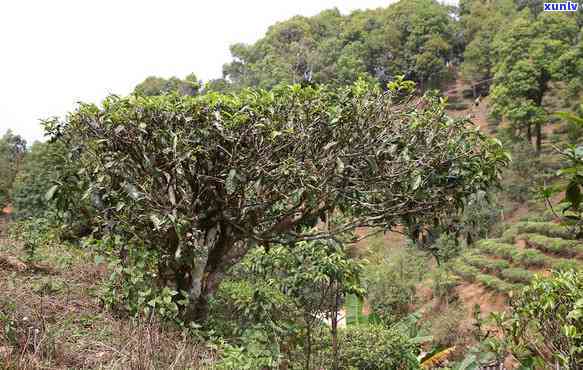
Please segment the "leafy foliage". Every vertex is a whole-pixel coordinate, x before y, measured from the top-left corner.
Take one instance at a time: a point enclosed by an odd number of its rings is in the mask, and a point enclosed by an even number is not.
[[[475,82],[473,95],[486,95],[491,84],[496,61],[494,57],[495,47],[494,40],[499,32],[511,18],[515,16],[515,5],[512,0],[480,1],[470,0],[460,1],[460,20],[464,35],[465,46],[461,68],[462,75],[467,79]]]
[[[0,139],[0,208],[3,208],[10,200],[10,193],[24,155],[26,151],[26,142],[18,135],[13,134],[9,129]]]
[[[402,319],[410,313],[410,309],[416,300],[416,284],[423,280],[428,264],[425,258],[412,248],[408,248],[403,250],[391,251],[386,252],[381,261],[367,267],[365,277],[367,289],[367,300],[372,312],[372,317],[384,325],[390,326]]]
[[[549,198],[553,195],[560,191],[564,191],[565,195],[563,201],[566,205],[563,209],[562,214],[560,217],[564,224],[570,227],[577,240],[583,238],[583,210],[582,206],[583,198],[583,194],[580,189],[583,184],[583,146],[579,146],[571,144],[560,151],[561,156],[565,159],[566,165],[559,170],[558,174],[567,184],[563,187],[545,187],[542,191],[542,195],[546,200],[549,207],[555,212]],[[571,123],[579,126],[583,124],[583,120],[579,117],[572,114],[565,113],[561,115]]]
[[[522,234],[517,237],[517,239],[526,241],[529,246],[540,250],[544,252],[551,253],[560,256],[570,258],[575,257],[579,255],[583,255],[583,243],[577,241],[561,239],[562,238],[550,238],[542,235],[534,234]]]
[[[109,264],[109,268],[112,272],[108,282],[104,287],[100,298],[106,307],[120,311],[124,311],[135,317],[150,317],[155,314],[163,319],[175,321],[181,323],[178,313],[180,305],[184,306],[186,302],[174,299],[178,296],[178,292],[167,287],[156,287],[155,271],[152,267],[156,264],[155,255],[135,245],[129,251],[127,258],[130,263],[124,265],[118,260],[114,260]]]
[[[501,240],[507,243],[512,243],[517,239],[518,235],[522,235],[527,233],[540,234],[549,237],[567,239],[567,240],[575,238],[575,234],[565,226],[550,222],[523,221],[514,224],[503,233]]]
[[[79,174],[79,162],[75,160],[75,155],[70,153],[66,145],[61,142],[50,142],[42,143],[36,142],[25,155],[19,172],[15,180],[12,191],[12,197],[16,217],[21,219],[28,218],[44,218],[54,224],[58,224],[60,231],[60,238],[66,240],[74,240],[80,237],[88,235],[92,228],[95,206],[100,206],[95,197],[85,193],[86,183]]]
[[[516,357],[527,363],[537,363],[541,366],[548,367],[558,366],[573,369],[583,369],[583,277],[579,271],[556,272],[551,278],[536,277],[512,305],[512,314],[502,325],[506,333],[515,343],[512,349]]]
[[[526,266],[544,266],[548,258],[541,252],[534,250],[521,250],[512,245],[501,243],[494,240],[485,240],[478,242],[478,248],[486,253],[504,258],[510,261],[522,264]]]
[[[478,268],[490,273],[495,273],[493,274],[499,273],[506,269],[508,269],[510,265],[507,261],[503,260],[494,260],[478,255],[468,255],[463,258],[464,262],[470,265]]]
[[[172,77],[169,79],[153,76],[148,77],[134,88],[134,93],[147,96],[153,96],[171,93],[181,94],[182,95],[193,96],[199,93],[201,84],[195,74],[190,74],[183,80],[176,77]]]
[[[494,81],[491,91],[494,115],[507,117],[516,129],[526,133],[526,137],[529,142],[533,133],[532,126],[535,130],[537,152],[540,153],[542,140],[542,125],[547,121],[547,115],[543,107],[543,99],[549,88],[549,83],[562,78],[555,72],[560,68],[556,66],[562,55],[568,52],[570,47],[575,41],[578,30],[575,17],[567,14],[542,14],[533,22],[526,13],[516,17],[504,31],[497,34],[493,42],[494,76]]]
[[[342,345],[340,355],[340,368],[377,369],[413,369],[418,368],[419,364],[416,357],[417,350],[415,345],[399,332],[394,329],[388,329],[381,326],[370,325],[366,326],[351,326],[341,331],[341,339]]]
[[[528,283],[534,278],[534,274],[527,270],[520,268],[509,268],[501,271],[501,276],[507,281],[514,283]]]
[[[254,285],[271,287],[284,294],[286,298],[285,303],[261,298],[259,289],[255,291],[253,301],[238,307],[245,307],[244,317],[255,317],[254,311],[270,315],[258,321],[280,327],[276,330],[286,331],[288,337],[295,334],[294,324],[302,330],[304,353],[306,368],[310,367],[310,360],[312,356],[314,331],[323,320],[333,322],[338,318],[341,305],[349,296],[361,298],[365,293],[360,281],[360,273],[362,266],[348,257],[337,243],[312,241],[310,242],[299,242],[291,247],[277,246],[270,248],[269,253],[262,248],[252,250],[238,268],[247,276],[254,277]],[[332,330],[332,342],[337,341],[334,324]],[[272,315],[278,311],[279,315]],[[288,309],[282,312],[287,305]]]
[[[414,0],[395,4],[383,9],[358,11],[344,17],[337,9],[326,10],[313,17],[298,16],[271,26],[264,37],[251,45],[237,44],[230,46],[234,60],[224,66],[223,73],[236,88],[253,87],[271,88],[281,82],[296,83],[304,81],[341,86],[355,82],[359,78],[379,82],[383,85],[401,75],[418,82],[424,88],[438,85],[448,77],[448,70],[446,65],[461,48],[461,40],[456,32],[457,25],[452,18],[448,7],[431,0]]]
[[[71,147],[83,149],[78,158],[82,168],[78,173],[91,184],[86,193],[97,197],[103,227],[155,253],[162,283],[179,292],[188,292],[190,318],[204,319],[208,312],[208,297],[213,294],[227,269],[238,261],[255,244],[287,243],[304,239],[324,238],[360,226],[392,227],[404,217],[422,224],[436,215],[455,210],[467,196],[494,183],[507,158],[499,143],[466,126],[464,121],[452,120],[444,115],[442,102],[430,95],[423,98],[425,108],[418,108],[412,99],[391,93],[379,95],[375,87],[361,81],[350,87],[333,91],[323,87],[282,87],[269,91],[245,91],[238,95],[208,94],[191,98],[172,95],[149,97],[108,97],[101,108],[85,103],[63,123],[54,122],[50,128],[55,135],[69,141]],[[328,232],[307,231],[301,227],[313,225],[326,211],[343,211],[346,220]]]

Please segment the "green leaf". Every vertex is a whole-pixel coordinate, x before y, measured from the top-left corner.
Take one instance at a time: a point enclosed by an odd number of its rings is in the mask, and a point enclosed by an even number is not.
[[[45,193],[45,197],[46,201],[50,201],[54,196],[59,186],[58,185],[54,185]]]
[[[573,124],[580,125],[578,126],[583,126],[583,117],[580,117],[570,112],[556,112],[554,115],[559,117]]]
[[[566,200],[571,203],[572,207],[574,210],[578,210],[580,204],[583,199],[580,189],[580,185],[574,182],[570,182],[566,190],[565,199]]]
[[[416,190],[418,189],[420,185],[422,180],[421,175],[417,175],[414,179],[412,185],[412,190]]]
[[[368,317],[362,313],[363,309],[363,301],[354,295],[349,295],[346,299],[345,305],[346,315],[346,325],[357,325],[364,324],[368,323]]]

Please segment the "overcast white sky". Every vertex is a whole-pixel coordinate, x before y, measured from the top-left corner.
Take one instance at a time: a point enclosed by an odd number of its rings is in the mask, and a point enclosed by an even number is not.
[[[73,109],[77,101],[98,102],[109,93],[128,94],[138,82],[150,75],[183,77],[192,72],[204,80],[221,76],[222,65],[230,60],[229,45],[238,42],[252,43],[263,35],[269,25],[297,14],[313,15],[325,9],[337,7],[344,13],[357,9],[386,6],[394,0],[296,0],[292,1],[228,0],[198,1],[194,0],[0,0],[0,136],[9,128],[21,135],[30,143],[43,137],[38,119],[51,116],[60,116]]]

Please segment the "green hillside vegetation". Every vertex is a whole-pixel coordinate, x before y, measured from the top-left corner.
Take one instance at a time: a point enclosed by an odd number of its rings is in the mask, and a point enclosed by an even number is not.
[[[567,239],[567,240],[576,238],[574,234],[568,227],[554,223],[546,222],[519,222],[510,226],[503,234],[501,238],[504,242],[513,243],[517,238],[517,236],[525,233],[538,234],[549,237]]]
[[[475,249],[471,249],[451,264],[452,271],[461,278],[466,281],[479,283],[489,289],[502,293],[519,292],[525,285],[532,281],[535,275],[544,271],[559,270],[583,270],[583,260],[572,259],[579,256],[580,248],[580,241],[572,240],[573,235],[567,228],[553,223],[541,222],[520,222],[513,225],[504,232],[501,239],[484,239],[475,243]],[[512,243],[520,241],[525,241],[525,247]],[[527,233],[525,231],[542,233],[547,235]],[[564,239],[557,237],[561,235],[571,239]]]
[[[583,244],[579,241],[560,239],[562,238],[553,238],[537,234],[519,234],[516,238],[520,240],[525,240],[529,247],[535,248],[547,253],[567,258],[571,258],[575,257],[579,258],[583,258]]]

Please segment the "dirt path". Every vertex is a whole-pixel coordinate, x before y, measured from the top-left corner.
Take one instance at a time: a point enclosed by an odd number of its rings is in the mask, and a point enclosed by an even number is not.
[[[453,87],[448,89],[448,96],[455,98],[461,102],[468,105],[468,108],[464,110],[448,110],[449,116],[460,118],[468,118],[478,126],[484,132],[489,134],[491,131],[488,124],[489,98],[487,97],[482,98],[478,106],[475,106],[475,103],[473,99],[464,99],[462,95],[463,91],[469,88],[468,84],[458,77]]]
[[[507,308],[505,296],[489,291],[480,285],[465,282],[456,287],[456,291],[466,307],[469,311],[468,320],[473,321],[472,313],[475,305],[479,304],[482,315],[486,316],[492,312],[502,312]]]

